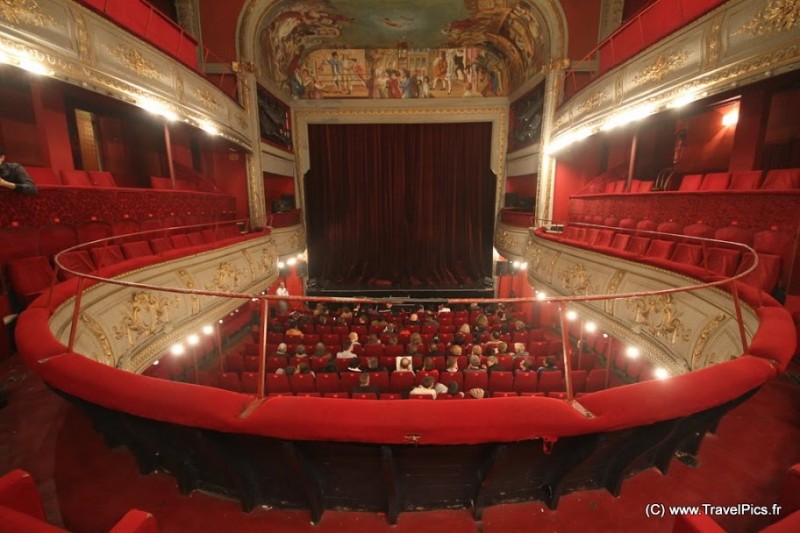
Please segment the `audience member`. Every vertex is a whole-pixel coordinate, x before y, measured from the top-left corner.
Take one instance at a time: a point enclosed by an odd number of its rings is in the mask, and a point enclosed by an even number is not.
[[[298,345],[295,349],[295,354],[294,356],[298,358],[307,358],[308,354],[306,352],[305,346],[301,344],[302,345]]]
[[[350,340],[346,340],[343,344],[343,350],[337,353],[337,359],[348,359],[357,358],[356,354],[352,352],[352,343]]]
[[[458,372],[459,368],[458,367],[458,358],[454,356],[451,356],[447,358],[446,365],[446,372]]]
[[[541,376],[542,372],[559,371],[561,370],[556,366],[555,358],[549,356],[545,358],[544,366],[539,367],[537,370],[537,376]]]
[[[474,354],[469,357],[468,363],[469,363],[465,371],[469,372],[484,371],[486,370],[481,365],[481,360],[479,355],[474,355]]]
[[[279,343],[275,352],[274,356],[279,357],[284,357],[288,356],[287,351],[287,347],[286,343]]]
[[[369,372],[382,372],[387,371],[385,367],[381,366],[377,357],[369,357],[367,360],[367,365],[366,370]]]
[[[437,393],[434,387],[435,379],[431,376],[426,376],[417,387],[413,388],[410,392],[410,396],[414,396],[431,395],[435,400]]]
[[[459,386],[457,382],[453,381],[447,387],[447,394],[452,398],[456,399],[460,398],[464,398],[464,393],[459,390]]]
[[[38,191],[37,187],[32,179],[23,166],[17,163],[7,162],[5,158],[5,153],[4,149],[0,147],[0,188],[26,195],[36,195]]]
[[[469,395],[470,398],[475,399],[481,399],[485,398],[485,390],[481,388],[473,388],[468,391]]]
[[[413,372],[412,359],[408,357],[396,357],[396,372]]]
[[[494,371],[507,371],[503,366],[499,364],[497,356],[492,355],[487,358],[486,366],[486,370],[488,374]]]
[[[369,374],[361,374],[359,377],[359,385],[355,386],[351,391],[351,395],[360,394],[366,394],[373,393],[379,395],[381,390],[376,386],[370,385],[370,378]]]
[[[311,369],[308,363],[306,362],[302,362],[298,364],[297,369],[297,373],[302,374],[309,374],[313,377],[315,377],[315,374]]]

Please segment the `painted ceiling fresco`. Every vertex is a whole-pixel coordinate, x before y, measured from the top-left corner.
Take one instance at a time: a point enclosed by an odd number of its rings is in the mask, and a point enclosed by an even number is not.
[[[503,95],[538,72],[546,52],[545,46],[549,39],[541,15],[529,0],[353,0],[284,0],[276,3],[265,16],[259,33],[263,70],[296,98],[390,98]],[[406,86],[396,97],[395,79],[405,81]]]

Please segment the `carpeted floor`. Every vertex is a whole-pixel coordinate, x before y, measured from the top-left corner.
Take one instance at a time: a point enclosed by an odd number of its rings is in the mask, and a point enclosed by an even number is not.
[[[163,474],[140,476],[132,456],[123,448],[109,450],[86,417],[49,390],[36,376],[13,358],[0,363],[0,383],[7,383],[8,407],[0,411],[0,475],[13,468],[24,468],[36,477],[50,521],[77,533],[105,532],[131,507],[153,512],[162,532],[246,531],[345,533],[380,532],[466,532],[503,533],[542,531],[568,532],[633,530],[671,532],[673,517],[647,519],[644,509],[647,502],[679,505],[751,503],[770,506],[779,498],[785,471],[800,460],[800,385],[788,376],[781,376],[724,418],[716,435],[708,435],[701,448],[699,469],[691,468],[674,459],[667,477],[652,468],[625,481],[619,499],[602,490],[573,493],[562,498],[557,511],[550,511],[537,502],[490,507],[484,512],[483,521],[475,524],[468,510],[402,513],[397,526],[388,526],[381,514],[326,511],[319,526],[311,526],[309,512],[259,509],[248,514],[242,513],[237,502],[197,492],[187,496],[180,495],[171,477]],[[717,522],[729,532],[753,532],[772,522],[772,517],[717,517]],[[796,361],[790,371],[797,373],[800,367]]]

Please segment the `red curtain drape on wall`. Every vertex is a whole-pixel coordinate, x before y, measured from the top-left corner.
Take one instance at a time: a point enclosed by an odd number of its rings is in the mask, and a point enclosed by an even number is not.
[[[309,125],[310,168],[305,180],[305,205],[308,223],[309,277],[340,285],[446,287],[477,283],[492,275],[492,239],[496,179],[490,169],[491,123],[466,123],[462,124],[409,124]]]

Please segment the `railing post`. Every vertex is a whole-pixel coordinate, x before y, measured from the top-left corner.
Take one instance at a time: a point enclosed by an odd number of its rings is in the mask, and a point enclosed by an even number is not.
[[[266,354],[267,338],[268,334],[267,330],[269,317],[268,312],[268,301],[265,297],[260,299],[261,313],[260,349],[259,366],[259,370],[258,399],[263,399],[265,395]]]
[[[573,392],[571,371],[569,357],[570,349],[568,331],[568,325],[566,315],[566,307],[564,303],[560,303],[559,307],[562,335],[563,352],[565,379],[565,384],[567,397],[567,401],[571,402],[573,399]]]
[[[85,278],[81,276],[78,281],[78,287],[77,287],[72,320],[67,350],[69,352],[73,351],[79,318],[82,295]]]

